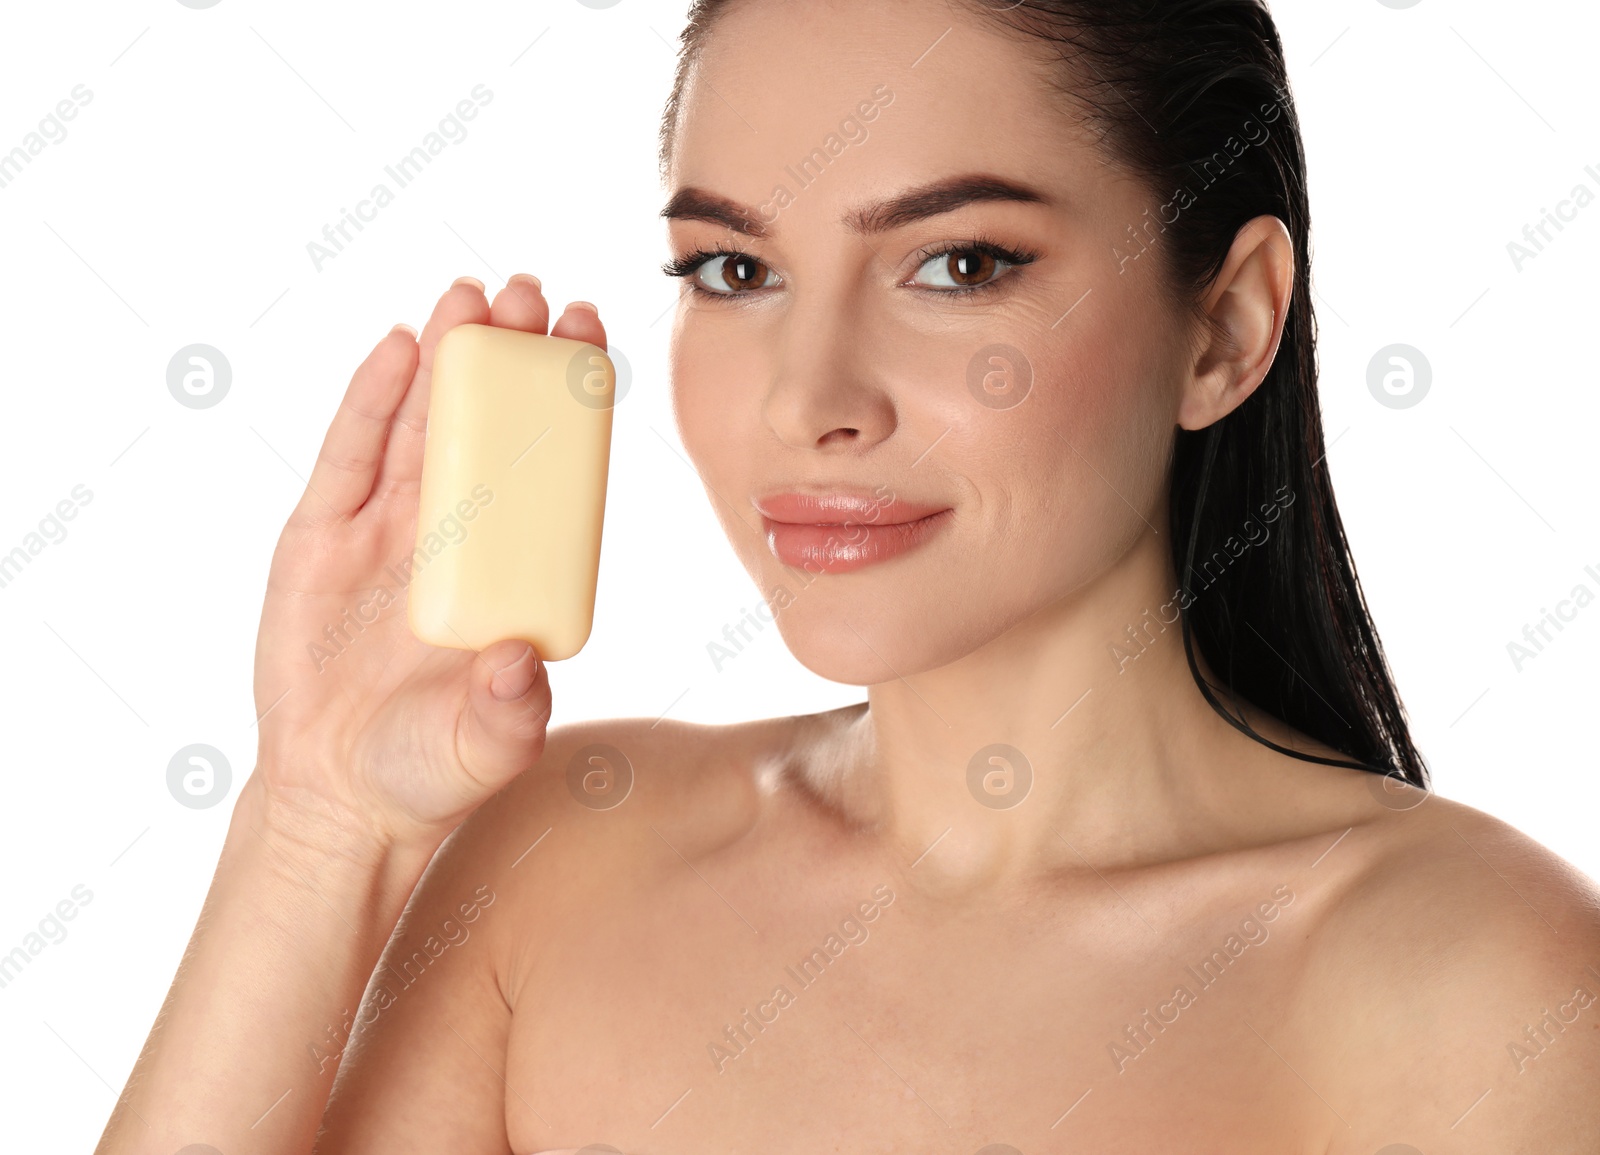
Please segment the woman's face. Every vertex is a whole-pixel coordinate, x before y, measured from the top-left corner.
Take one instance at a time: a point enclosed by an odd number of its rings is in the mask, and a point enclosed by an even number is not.
[[[787,645],[809,669],[832,680],[865,685],[947,664],[1079,589],[1121,557],[1162,516],[1168,460],[1183,377],[1185,335],[1159,291],[1155,247],[1136,260],[1126,238],[1154,200],[1107,161],[1048,88],[1046,66],[981,23],[937,3],[742,3],[720,20],[687,83],[668,183],[676,208],[669,226],[673,258],[721,248],[685,280],[674,331],[671,368],[678,429],[735,550],[768,599]],[[858,498],[852,511],[802,500],[841,492]],[[778,522],[865,522],[807,530]]]

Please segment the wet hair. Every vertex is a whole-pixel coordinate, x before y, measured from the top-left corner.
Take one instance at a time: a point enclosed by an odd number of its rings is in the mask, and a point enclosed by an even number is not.
[[[1407,719],[1362,592],[1328,476],[1317,390],[1316,324],[1310,287],[1310,227],[1304,152],[1279,34],[1264,0],[945,0],[970,11],[1042,57],[1064,112],[1092,131],[1108,162],[1139,178],[1152,198],[1151,211],[1128,232],[1123,251],[1153,252],[1171,300],[1222,340],[1227,335],[1201,306],[1243,225],[1264,214],[1283,221],[1295,250],[1292,298],[1276,357],[1260,386],[1229,414],[1201,431],[1175,429],[1170,490],[1170,526],[1185,650],[1192,675],[1208,703],[1233,726],[1274,750],[1306,761],[1359,768],[1428,788],[1429,771],[1409,732]],[[743,0],[692,0],[671,95],[661,122],[661,162],[670,160],[686,80],[714,23]],[[1195,661],[1196,644],[1226,689],[1351,759],[1333,759],[1289,749],[1262,736],[1220,703]],[[1249,526],[1267,519],[1276,524],[1259,544],[1239,545]]]

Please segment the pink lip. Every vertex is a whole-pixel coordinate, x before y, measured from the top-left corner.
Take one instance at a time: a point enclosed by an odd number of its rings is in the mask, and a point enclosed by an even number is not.
[[[754,505],[761,514],[769,548],[781,563],[815,573],[844,573],[896,557],[920,545],[942,526],[953,512],[949,506],[908,501],[887,494],[840,490],[820,494],[793,492],[776,493],[755,500]]]

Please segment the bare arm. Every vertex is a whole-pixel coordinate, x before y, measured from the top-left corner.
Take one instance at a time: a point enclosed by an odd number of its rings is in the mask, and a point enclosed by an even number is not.
[[[533,281],[514,281],[489,305],[477,284],[457,284],[442,296],[419,339],[397,326],[357,369],[325,439],[305,494],[288,521],[271,564],[256,651],[255,695],[260,735],[255,769],[241,791],[210,891],[172,988],[97,1148],[97,1155],[166,1155],[199,1143],[233,1155],[306,1155],[313,1150],[352,1013],[407,901],[439,846],[477,807],[539,758],[551,709],[545,668],[525,642],[505,639],[479,653],[424,645],[407,628],[404,587],[396,589],[390,566],[412,555],[433,351],[442,333],[458,324],[483,322],[544,333],[549,309]],[[562,317],[553,334],[605,345],[604,331],[594,313],[578,310]],[[462,1144],[457,1151],[495,1150]]]
[[[252,775],[240,793],[210,891],[172,988],[97,1151],[166,1155],[200,1142],[231,1153],[310,1151],[337,1065],[320,1070],[309,1053],[355,1004],[430,853],[430,847],[383,846],[376,840],[276,806],[265,796],[260,775]]]

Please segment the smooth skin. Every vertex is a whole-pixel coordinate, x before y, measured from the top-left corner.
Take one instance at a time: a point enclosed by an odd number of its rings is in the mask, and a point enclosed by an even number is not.
[[[760,262],[746,283],[713,259],[682,290],[671,354],[678,431],[738,554],[774,605],[785,644],[818,675],[868,687],[864,704],[725,727],[633,718],[552,726],[548,677],[513,641],[470,655],[415,643],[398,606],[319,678],[303,645],[411,545],[431,351],[443,330],[468,320],[545,331],[543,294],[517,278],[489,303],[473,283],[450,288],[420,336],[390,333],[357,372],[273,562],[255,670],[262,739],[192,945],[99,1151],[166,1155],[199,1141],[225,1152],[523,1154],[605,1143],[633,1155],[1016,1150],[1330,1155],[1589,1151],[1600,1124],[1600,893],[1589,879],[1503,822],[1440,797],[1385,790],[1377,776],[1283,757],[1228,727],[1195,689],[1175,626],[1125,664],[1109,648],[1177,589],[1164,528],[1171,430],[1206,427],[1249,397],[1273,361],[1294,278],[1288,235],[1271,217],[1249,222],[1203,302],[1222,339],[1168,305],[1148,259],[1121,273],[1110,254],[1149,197],[1070,130],[1017,45],[937,3],[744,4],[723,20],[688,89],[668,189],[697,188],[753,209],[881,83],[894,92],[869,132],[754,237],[711,219],[671,220],[673,256],[721,243]],[[913,553],[848,575],[786,570],[767,549],[751,499],[778,489],[839,485],[948,504],[948,525]],[[956,176],[982,172],[1060,194],[1051,204],[982,200],[859,234],[844,214]],[[974,350],[997,341],[1024,350],[1037,371],[1032,395],[1009,411],[975,404],[965,374]],[[1019,806],[980,806],[966,775],[974,753],[999,741],[1027,752],[1034,780]],[[568,789],[568,764],[596,741],[624,752],[636,779],[622,804],[594,810]],[[981,235],[1040,254],[965,296],[950,293],[952,260],[926,255]],[[1307,753],[1338,754],[1240,702],[1261,733]],[[551,331],[604,344],[599,319],[571,306]]]

